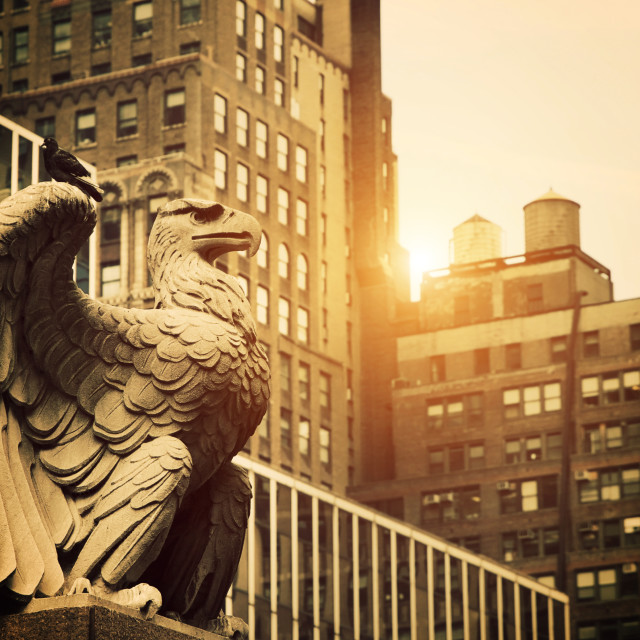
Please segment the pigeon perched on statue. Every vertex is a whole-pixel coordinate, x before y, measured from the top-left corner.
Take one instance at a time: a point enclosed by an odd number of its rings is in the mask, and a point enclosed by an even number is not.
[[[77,187],[97,202],[101,202],[104,191],[92,180],[88,171],[74,155],[59,147],[58,142],[53,138],[47,137],[41,146],[43,153],[45,167],[51,178],[58,182],[66,182]]]

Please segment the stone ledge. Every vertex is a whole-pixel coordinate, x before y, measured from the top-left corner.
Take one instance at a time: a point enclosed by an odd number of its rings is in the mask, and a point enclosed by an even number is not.
[[[228,640],[220,636],[159,615],[154,616],[153,620],[147,620],[138,612],[97,597],[86,594],[46,598],[35,598],[20,612],[0,616],[0,637],[4,640],[178,640]]]

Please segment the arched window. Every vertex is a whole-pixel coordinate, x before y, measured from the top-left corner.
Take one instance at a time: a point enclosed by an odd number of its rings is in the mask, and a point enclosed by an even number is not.
[[[260,246],[256,255],[257,257],[257,262],[259,266],[264,268],[268,268],[268,254],[269,252],[268,239],[267,235],[263,231]]]
[[[299,253],[297,260],[297,282],[299,289],[303,290],[307,290],[308,286],[308,261],[306,257],[303,253]]]
[[[288,279],[290,274],[290,256],[288,248],[286,244],[280,243],[278,250],[278,271],[279,275],[283,278]]]

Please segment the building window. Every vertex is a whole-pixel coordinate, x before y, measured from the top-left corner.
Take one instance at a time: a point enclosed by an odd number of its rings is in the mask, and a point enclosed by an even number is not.
[[[242,38],[246,37],[247,7],[245,2],[241,0],[236,0],[236,35]]]
[[[215,185],[218,189],[225,190],[227,187],[227,155],[223,152],[217,149],[214,151],[214,181]]]
[[[193,42],[188,42],[180,44],[179,51],[180,55],[187,55],[195,53],[199,53],[201,49],[201,43],[198,41],[191,41]]]
[[[151,53],[147,53],[138,55],[132,57],[132,67],[138,67],[147,65],[152,63],[152,57]]]
[[[264,68],[256,64],[255,77],[255,89],[257,93],[261,95],[265,95],[266,91],[266,73]]]
[[[583,426],[583,452],[593,454],[613,450],[640,447],[640,418],[631,419],[615,422],[590,424]]]
[[[258,51],[264,50],[265,46],[265,18],[263,14],[259,12],[256,12],[255,17],[255,46]]]
[[[567,362],[567,336],[557,336],[550,339],[551,357],[551,362],[556,363]]]
[[[531,512],[543,509],[557,507],[557,476],[546,476],[532,480],[511,481],[500,481],[497,486],[501,510],[501,514],[508,514],[522,512]]]
[[[435,522],[470,521],[475,521],[479,519],[481,512],[481,497],[479,484],[435,493],[433,492],[423,493],[421,497],[421,520],[423,525]]]
[[[236,180],[236,197],[242,202],[248,202],[249,196],[249,168],[245,165],[241,163],[237,163]]]
[[[512,562],[517,559],[536,557],[545,557],[557,555],[559,542],[559,533],[557,528],[546,528],[544,529],[526,529],[510,532],[501,533],[502,547],[502,560],[505,562]]]
[[[277,139],[277,167],[281,170],[287,172],[288,170],[289,138],[278,132]]]
[[[111,62],[104,62],[96,65],[92,65],[90,70],[91,76],[97,76],[106,74],[111,72]],[[71,80],[70,73],[68,78],[63,80],[64,83]]]
[[[282,225],[288,226],[289,220],[289,192],[281,187],[278,187],[277,197],[278,203],[278,220]]]
[[[136,38],[143,37],[151,34],[152,30],[153,12],[153,5],[152,1],[145,1],[134,4],[133,9],[133,37]]]
[[[442,381],[446,380],[446,361],[444,355],[437,355],[435,356],[431,356],[429,361],[430,365],[430,377],[432,383],[442,382]]]
[[[505,345],[505,362],[507,370],[516,370],[521,368],[521,343],[513,343]]]
[[[247,83],[247,61],[245,56],[237,52],[236,57],[236,79],[243,83]]]
[[[302,403],[308,403],[310,399],[310,366],[307,364],[301,361],[298,368],[298,380],[299,398]]]
[[[561,433],[551,433],[549,434],[528,436],[517,438],[509,438],[505,440],[505,463],[512,464],[528,461],[537,461],[543,459],[556,459],[560,458],[561,452]]]
[[[138,156],[134,154],[133,155],[123,156],[116,159],[116,167],[118,168],[133,165],[138,163]]]
[[[265,287],[261,285],[257,285],[256,290],[256,317],[258,322],[264,325],[269,325],[269,290]]]
[[[55,117],[53,116],[37,119],[35,123],[35,130],[36,134],[44,138],[49,137],[55,137]]]
[[[290,274],[290,257],[288,248],[285,243],[281,243],[278,248],[278,272],[279,276],[285,279],[288,279]]]
[[[636,323],[629,326],[630,347],[631,351],[640,350],[640,323]]]
[[[117,136],[122,137],[134,135],[138,133],[137,110],[137,99],[124,102],[119,102],[117,106]]]
[[[267,124],[260,120],[256,120],[256,153],[258,157],[265,159],[267,158],[268,140],[268,128]]]
[[[329,429],[325,427],[321,427],[319,431],[319,443],[320,447],[319,452],[320,461],[325,467],[329,467],[331,464],[331,433]]]
[[[467,427],[472,428],[481,426],[483,422],[483,405],[481,392],[459,396],[453,396],[445,398],[432,398],[427,403],[427,427],[433,429]]]
[[[276,25],[274,27],[274,60],[277,62],[283,62],[284,58],[284,30],[280,26]]]
[[[636,466],[630,467],[601,469],[584,473],[576,472],[581,477],[577,477],[578,485],[579,500],[581,504],[606,501],[617,501],[621,499],[632,498],[637,500],[640,495],[640,468]]]
[[[17,64],[26,63],[29,58],[29,29],[26,27],[20,27],[13,30],[12,63]]]
[[[182,25],[194,23],[200,21],[201,17],[201,4],[200,0],[180,0],[180,24]]]
[[[325,76],[321,72],[318,76],[319,101],[319,105],[324,106],[325,102]]]
[[[582,406],[598,406],[626,402],[640,401],[640,369],[619,372],[611,372],[597,376],[591,376],[583,377],[581,381]]]
[[[121,212],[121,208],[117,206],[115,207],[102,208],[100,212],[100,238],[101,244],[113,242],[118,242],[120,238]]]
[[[280,297],[278,307],[278,327],[279,333],[286,336],[290,335],[291,316],[290,301],[284,297]]]
[[[169,126],[183,124],[185,121],[186,114],[185,109],[185,89],[176,89],[174,90],[166,91],[164,101],[164,125]]]
[[[280,419],[280,426],[281,446],[288,450],[291,448],[291,411],[285,408],[281,408]]]
[[[303,183],[307,183],[307,167],[308,157],[307,150],[299,144],[296,148],[296,176],[298,180]]]
[[[467,443],[434,448],[428,451],[428,468],[430,474],[437,474],[482,468],[485,466],[485,448],[483,443]]]
[[[621,565],[617,565],[612,567],[576,572],[576,584],[577,600],[582,601],[609,601],[624,598],[637,597],[639,593],[638,580],[638,568],[636,563],[631,562]],[[616,636],[607,633],[606,637],[619,637],[616,632]]]
[[[542,284],[538,283],[539,284],[532,284],[527,286],[527,313],[533,313],[543,311],[543,291]]]
[[[600,549],[608,549],[640,546],[640,515],[602,521],[591,521],[583,522],[578,525],[578,537],[581,549],[585,550]]]
[[[328,264],[326,261],[322,261],[320,271],[321,287],[321,291],[324,295],[328,292]]]
[[[299,341],[305,344],[309,344],[309,313],[307,309],[302,307],[298,307],[297,318],[297,337]]]
[[[599,330],[592,331],[586,332],[582,334],[583,342],[583,357],[587,358],[590,357],[597,357],[600,355],[599,340]]]
[[[120,262],[110,262],[101,264],[101,297],[112,297],[117,296],[120,292]]]
[[[227,99],[216,93],[214,96],[214,128],[218,133],[226,134],[227,130]]]
[[[236,140],[239,146],[247,147],[249,143],[249,135],[248,131],[249,127],[249,114],[243,109],[238,107],[236,114]]]
[[[504,415],[506,419],[513,419],[525,416],[526,417],[554,411],[559,411],[561,408],[561,386],[559,382],[546,383],[548,384],[530,386],[512,389],[507,389],[503,391],[503,399]]]
[[[310,421],[305,418],[300,418],[298,427],[299,437],[299,451],[301,456],[308,460],[310,456]]]
[[[290,396],[291,390],[291,373],[292,369],[291,364],[291,357],[287,354],[280,352],[280,391]]]
[[[319,384],[319,401],[321,409],[323,412],[330,412],[331,408],[331,375],[320,371]]]
[[[256,181],[256,208],[258,212],[263,213],[268,213],[268,179],[262,175],[258,175]]]
[[[299,290],[308,290],[309,270],[308,261],[306,257],[303,253],[300,253],[297,258],[297,282]]]
[[[296,204],[296,229],[298,234],[305,237],[308,233],[308,206],[307,202],[299,198],[298,197]]]
[[[71,47],[71,18],[66,18],[61,20],[53,22],[53,55],[58,55],[69,54]]]
[[[185,143],[175,143],[177,144],[167,145],[163,147],[163,155],[169,155],[181,153],[185,152],[186,148]]]
[[[476,375],[481,375],[490,372],[490,353],[489,348],[483,348],[479,349],[474,349],[474,370]]]
[[[91,144],[96,142],[96,117],[94,108],[76,112],[76,146]]]
[[[277,106],[284,106],[285,102],[285,87],[284,83],[281,79],[277,78],[274,81],[274,101]]]
[[[299,60],[298,56],[292,56],[292,71],[293,85],[296,90],[299,86]]]

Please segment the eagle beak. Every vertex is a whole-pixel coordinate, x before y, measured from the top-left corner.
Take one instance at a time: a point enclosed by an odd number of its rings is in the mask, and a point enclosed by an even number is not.
[[[202,243],[208,261],[211,262],[225,253],[232,251],[246,251],[250,257],[256,254],[260,245],[262,233],[261,225],[252,215],[224,207],[224,211],[213,221],[203,227],[203,233],[192,235],[192,240],[198,244]]]

